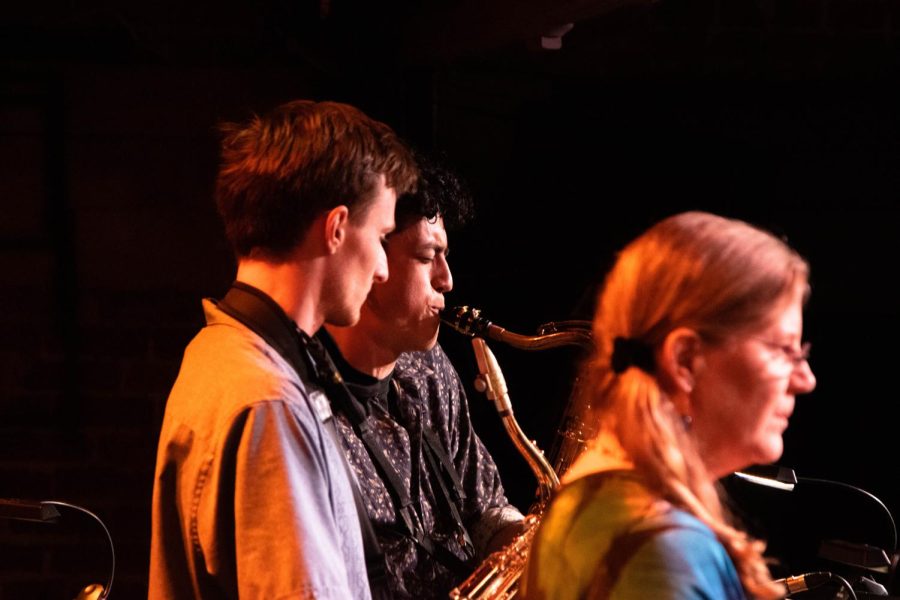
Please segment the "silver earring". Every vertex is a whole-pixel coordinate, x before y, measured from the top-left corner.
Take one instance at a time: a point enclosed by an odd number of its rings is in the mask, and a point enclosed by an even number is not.
[[[682,415],[682,420],[685,430],[689,431],[691,429],[692,423],[692,417],[688,415]]]

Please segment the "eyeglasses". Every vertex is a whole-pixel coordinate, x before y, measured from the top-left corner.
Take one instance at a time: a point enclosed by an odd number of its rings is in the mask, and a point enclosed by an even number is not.
[[[811,342],[803,342],[799,348],[789,344],[783,344],[760,338],[753,338],[765,345],[779,352],[795,367],[799,366],[809,358],[811,350]]]

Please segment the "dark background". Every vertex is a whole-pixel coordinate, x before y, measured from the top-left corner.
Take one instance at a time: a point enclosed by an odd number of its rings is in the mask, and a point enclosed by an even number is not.
[[[217,123],[244,118],[296,97],[353,102],[422,148],[441,151],[468,181],[478,201],[478,221],[450,239],[456,288],[447,302],[479,306],[496,324],[528,334],[540,323],[591,314],[595,286],[621,246],[663,215],[699,208],[753,221],[785,236],[812,264],[813,294],[805,322],[820,386],[797,406],[781,463],[803,476],[836,480],[868,489],[896,513],[900,496],[895,480],[894,354],[900,311],[893,297],[900,179],[898,71],[900,4],[889,0],[666,0],[654,2],[428,0],[381,3],[271,0],[226,6],[210,3],[41,3],[5,8],[0,21],[0,445],[0,497],[69,500],[95,511],[109,526],[118,551],[114,597],[137,598],[145,594],[153,463],[164,403],[186,343],[202,324],[199,298],[223,294],[235,268],[210,202],[217,160]],[[104,581],[108,562],[102,531],[86,519],[66,511],[57,525],[0,521],[0,598],[70,598],[88,581]],[[780,550],[783,538],[802,537],[804,552],[814,553],[817,540],[834,536],[891,550],[889,527],[875,503],[827,485],[802,484],[795,495],[769,495],[751,513],[773,517],[759,526]],[[495,346],[520,423],[544,450],[552,447],[578,355],[569,349],[530,353]],[[500,466],[511,500],[527,511],[535,480],[506,437],[490,404],[473,391],[470,399],[474,420]],[[468,383],[475,363],[464,338],[443,331],[442,341]],[[566,22],[575,24],[556,50],[541,49],[541,38]],[[806,567],[803,558],[789,558],[787,568]]]

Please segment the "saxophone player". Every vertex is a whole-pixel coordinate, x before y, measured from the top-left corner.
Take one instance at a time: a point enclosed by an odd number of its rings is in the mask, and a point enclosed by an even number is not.
[[[471,573],[480,559],[519,533],[522,514],[507,501],[496,466],[472,427],[464,390],[457,373],[436,340],[445,296],[453,287],[448,255],[447,229],[462,224],[470,217],[473,202],[462,184],[447,168],[420,158],[419,191],[399,197],[395,215],[397,229],[388,237],[385,246],[390,274],[388,281],[375,285],[363,306],[359,323],[350,327],[329,327],[319,334],[350,390],[350,401],[341,406],[332,399],[343,449],[356,476],[384,558],[383,574],[370,567],[370,583],[374,597],[413,598],[447,598],[448,592]]]
[[[787,590],[772,580],[762,555],[763,545],[730,523],[715,486],[717,479],[752,464],[773,462],[783,454],[783,435],[798,395],[813,391],[816,381],[807,360],[809,346],[802,341],[802,310],[809,291],[807,262],[775,236],[739,221],[692,211],[660,221],[624,249],[606,280],[599,298],[593,329],[597,350],[588,365],[584,388],[590,407],[589,418],[599,424],[599,432],[568,471],[538,530],[523,579],[524,596],[529,599],[608,598],[724,599],[782,598]]]

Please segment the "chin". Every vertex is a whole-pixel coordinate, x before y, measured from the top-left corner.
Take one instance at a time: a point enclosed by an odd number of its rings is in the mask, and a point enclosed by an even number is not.
[[[435,324],[434,327],[428,326],[422,328],[418,333],[413,336],[416,338],[416,349],[419,351],[428,351],[434,348],[438,339],[439,325]]]
[[[325,322],[331,325],[339,327],[349,327],[354,325],[360,320],[360,310],[358,309],[355,311],[345,310],[325,318]]]
[[[432,338],[416,343],[414,348],[410,349],[414,351],[425,352],[432,350],[435,346],[437,342],[437,336],[432,337]]]
[[[771,440],[762,447],[759,450],[756,462],[758,464],[770,464],[780,459],[783,454],[783,442],[780,435],[777,440]]]

